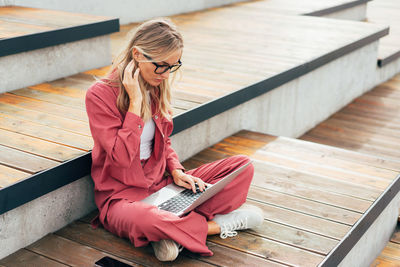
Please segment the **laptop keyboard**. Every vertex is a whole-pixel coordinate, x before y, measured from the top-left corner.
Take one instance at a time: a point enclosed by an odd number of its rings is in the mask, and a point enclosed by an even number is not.
[[[167,211],[178,214],[178,213],[182,211],[188,207],[204,193],[207,189],[207,187],[202,193],[199,189],[197,183],[196,186],[196,193],[195,193],[190,189],[186,189],[181,192],[175,196],[162,203],[158,205],[158,208]]]

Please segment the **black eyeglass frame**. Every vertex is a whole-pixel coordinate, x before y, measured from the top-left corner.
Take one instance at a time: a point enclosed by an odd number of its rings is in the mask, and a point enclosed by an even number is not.
[[[162,74],[170,70],[170,73],[172,73],[178,70],[182,65],[182,63],[180,59],[178,60],[178,64],[170,65],[160,65],[152,61],[151,63],[156,66],[156,70],[155,68],[154,73],[158,74]],[[158,69],[163,67],[166,68],[165,70],[161,72],[157,72]],[[153,60],[152,58],[144,54],[143,55],[149,60]],[[171,69],[175,67],[177,68],[173,70]]]

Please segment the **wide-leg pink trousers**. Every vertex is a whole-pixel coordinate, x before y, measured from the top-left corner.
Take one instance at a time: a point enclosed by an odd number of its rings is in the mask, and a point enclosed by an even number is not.
[[[107,214],[107,218],[104,227],[109,231],[121,237],[129,238],[132,243],[137,247],[146,245],[151,241],[158,241],[164,239],[172,239],[192,252],[199,253],[204,256],[212,256],[213,254],[206,245],[206,241],[208,229],[207,221],[212,220],[216,214],[226,214],[238,208],[245,202],[254,171],[254,167],[250,164],[247,168],[240,173],[234,180],[221,191],[213,197],[182,218],[174,215],[172,213],[160,210],[156,207],[140,202],[134,202],[124,199],[113,200],[110,205]],[[200,178],[206,182],[212,184],[247,163],[250,159],[246,156],[238,155],[203,165],[186,173]]]

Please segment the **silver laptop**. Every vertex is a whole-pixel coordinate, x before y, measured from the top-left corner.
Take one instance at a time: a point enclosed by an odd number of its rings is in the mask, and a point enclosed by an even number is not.
[[[156,206],[160,209],[165,210],[171,212],[180,217],[184,215],[192,210],[219,192],[250,164],[248,161],[248,163],[226,176],[214,184],[210,184],[206,183],[206,189],[201,193],[199,189],[195,194],[191,189],[182,188],[172,183],[164,187],[141,201],[148,204]]]

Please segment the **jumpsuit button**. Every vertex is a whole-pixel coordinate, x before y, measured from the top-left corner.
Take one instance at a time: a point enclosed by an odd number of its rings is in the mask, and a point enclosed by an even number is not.
[[[138,125],[138,128],[141,129],[143,127],[140,125]]]
[[[155,115],[155,119],[158,119],[158,115]]]

